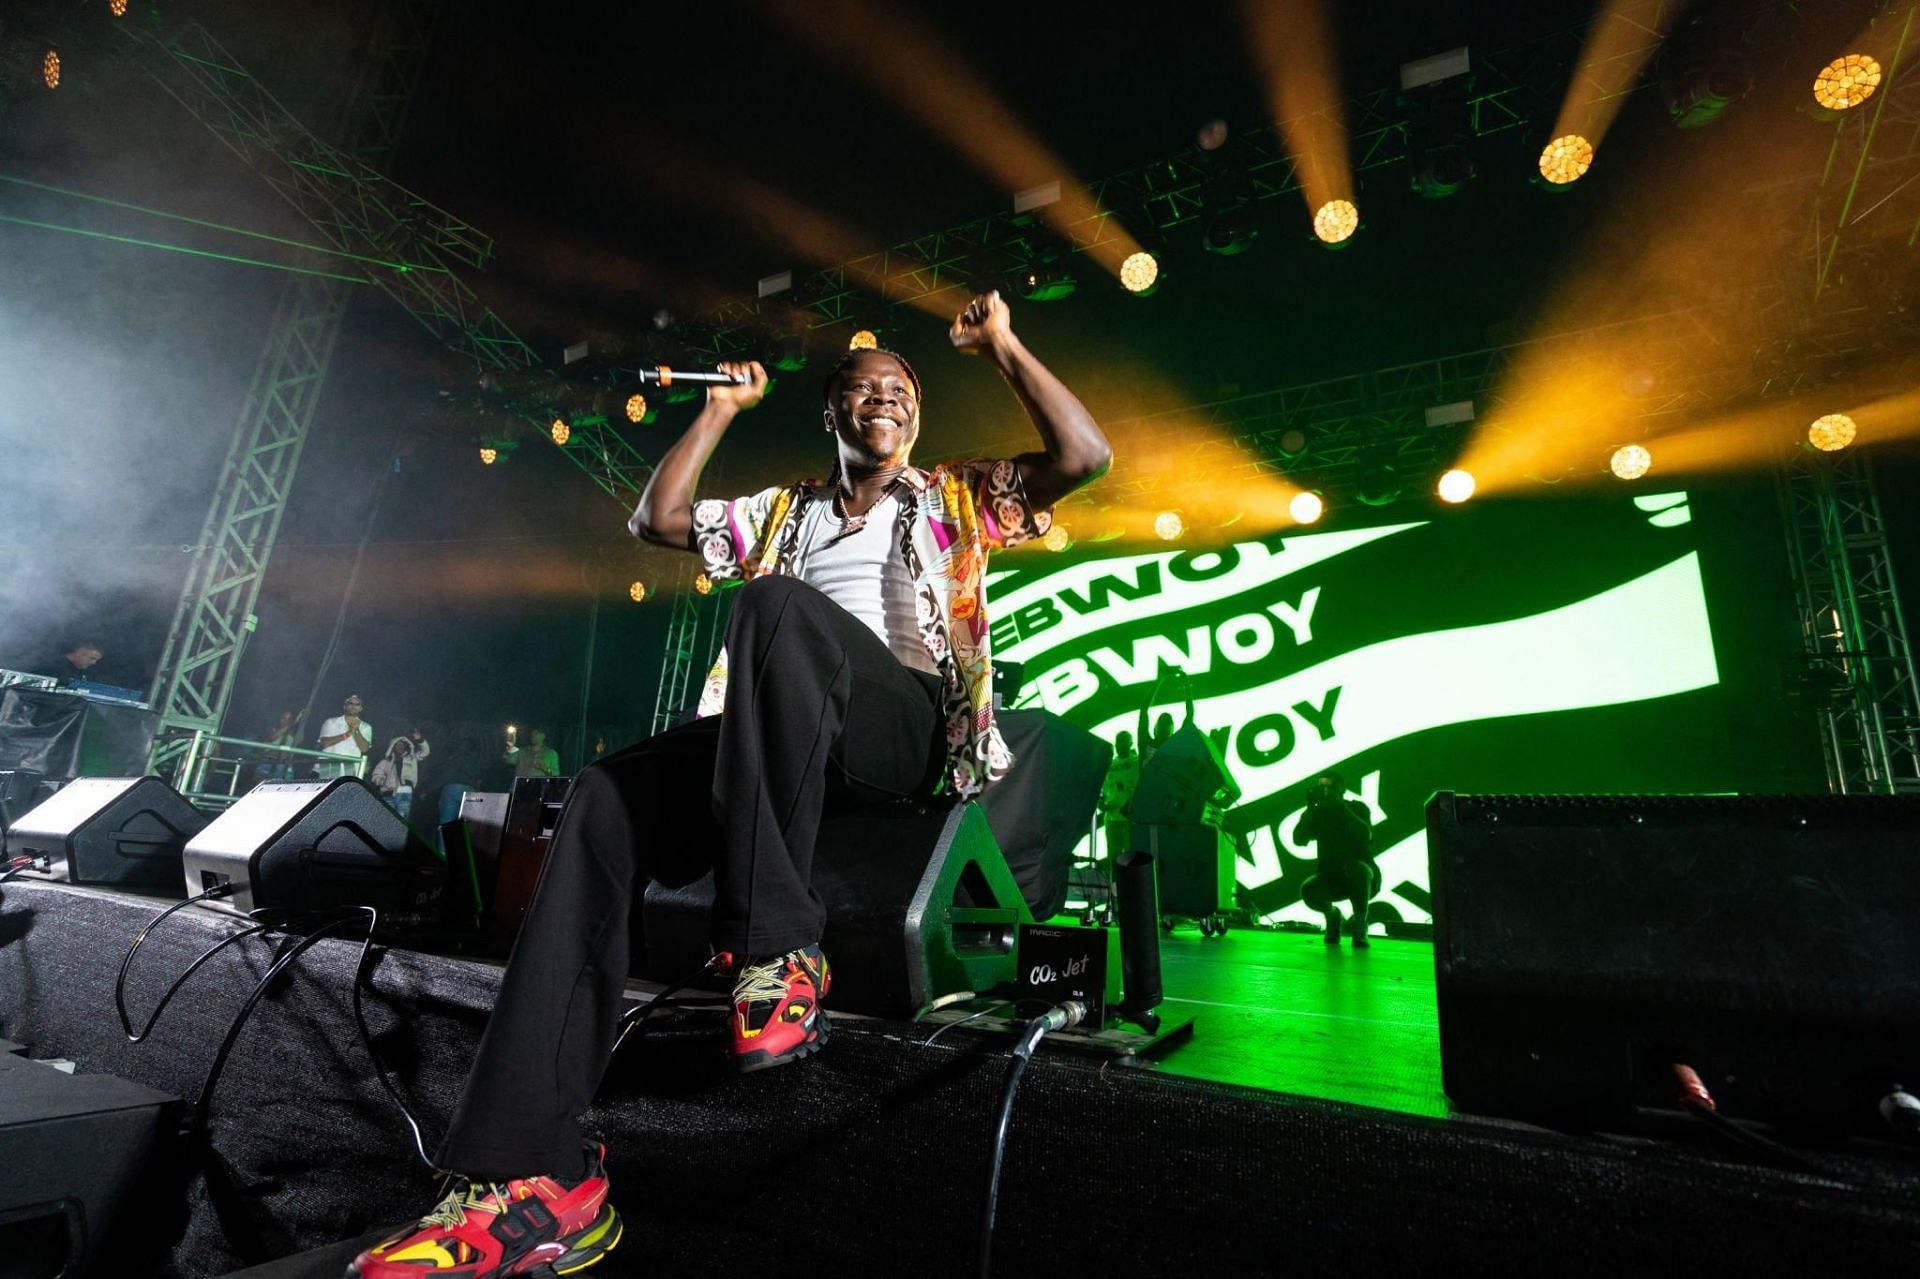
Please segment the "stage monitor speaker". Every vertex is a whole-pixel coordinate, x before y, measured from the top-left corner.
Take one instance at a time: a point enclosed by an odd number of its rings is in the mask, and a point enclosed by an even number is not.
[[[518,931],[533,896],[572,783],[573,777],[529,777],[515,778],[499,840],[497,872],[493,882],[491,916],[496,940],[509,943]]]
[[[1444,1091],[1463,1109],[1526,1119],[1617,1120],[1632,1106],[1674,1107],[1673,1065],[1682,1062],[1698,1072],[1725,1114],[1832,1132],[1884,1132],[1876,1106],[1898,1081],[1913,1084],[1920,1055],[1920,796],[1708,797],[1498,797],[1438,793],[1427,810]]]
[[[477,864],[490,869],[497,865],[510,796],[508,792],[467,791],[460,798],[459,819],[466,823]]]
[[[829,1008],[892,1018],[908,1017],[937,996],[959,990],[987,990],[1014,979],[1014,948],[1018,926],[1032,919],[978,805],[969,803],[942,810],[903,803],[874,806],[823,820],[816,843],[812,885],[827,907],[823,945],[833,970]],[[687,886],[648,885],[644,902],[647,977],[660,981],[680,981],[708,959],[713,882],[710,874]]]
[[[1151,852],[1157,869],[1160,908],[1164,914],[1206,919],[1235,909],[1237,902],[1237,854],[1231,838],[1216,825],[1201,823],[1162,824],[1133,824],[1132,832],[1133,851]]]
[[[36,792],[43,775],[37,771],[24,769],[0,769],[0,848],[4,847],[5,832],[38,801]]]
[[[437,853],[360,778],[342,777],[328,780],[263,783],[247,793],[186,844],[185,859],[186,884],[190,896],[229,882],[236,886],[231,895],[208,904],[243,914],[259,909],[318,911],[350,906],[371,906],[380,910],[383,929],[433,923],[447,883],[445,866]]]
[[[67,783],[19,818],[8,832],[8,856],[32,856],[36,861],[22,875],[74,883],[175,891],[180,884],[182,848],[208,824],[209,818],[158,777],[80,778]]]
[[[177,1123],[178,1099],[112,1076],[76,1074],[17,1054],[18,1045],[0,1042],[0,1203],[0,1274],[68,1278],[146,1273],[161,1262],[142,1207],[164,1199],[167,1188],[154,1173],[167,1165],[155,1159]]]
[[[1142,764],[1141,774],[1129,812],[1134,825],[1146,823],[1179,824],[1200,822],[1214,797],[1226,795],[1229,805],[1238,792],[1216,744],[1190,720],[1151,751]]]

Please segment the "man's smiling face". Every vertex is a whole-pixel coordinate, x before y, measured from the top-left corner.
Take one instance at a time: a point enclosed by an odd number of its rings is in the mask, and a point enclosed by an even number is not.
[[[827,424],[835,431],[844,460],[868,467],[906,464],[919,432],[919,396],[907,371],[891,356],[881,352],[862,353],[838,376],[825,413]]]

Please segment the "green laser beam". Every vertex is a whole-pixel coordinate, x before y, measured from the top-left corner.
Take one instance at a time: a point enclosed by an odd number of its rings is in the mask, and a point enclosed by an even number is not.
[[[88,201],[247,237],[265,240],[329,256],[339,257],[389,268],[400,272],[425,271],[445,272],[446,268],[411,264],[316,245],[284,237],[154,208],[95,194],[56,186],[0,173],[0,182]]]
[[[0,214],[0,222],[78,235],[86,237],[180,253],[188,255],[358,284],[372,283],[367,278],[317,270],[143,239]]]

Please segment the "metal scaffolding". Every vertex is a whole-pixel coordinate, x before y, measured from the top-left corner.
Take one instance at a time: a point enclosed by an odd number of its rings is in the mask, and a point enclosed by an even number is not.
[[[658,734],[684,721],[696,709],[706,675],[718,655],[730,610],[731,592],[722,590],[702,594],[692,586],[699,572],[698,567],[687,562],[676,580],[650,732]]]
[[[334,278],[300,277],[286,286],[279,298],[181,594],[149,698],[163,714],[151,766],[159,772],[185,752],[196,733],[218,733],[231,697],[237,667],[256,619],[253,612],[348,304],[352,285]],[[166,54],[148,61],[149,73],[242,157],[265,156],[279,126],[293,119],[199,28],[188,28],[172,39],[141,28],[130,28],[143,51]],[[415,1],[383,8],[364,73],[346,113],[343,131],[353,165],[368,171],[390,160],[439,4]],[[298,184],[304,166],[288,148],[282,182]],[[333,162],[310,148],[305,165]],[[297,137],[313,138],[296,124]]]
[[[1791,451],[1777,467],[1777,483],[1795,584],[1805,668],[1795,686],[1817,723],[1829,789],[1837,793],[1920,793],[1920,689],[1869,454],[1857,446],[1839,454],[1822,454],[1804,445]],[[1887,56],[1882,91],[1872,103],[1844,114],[1834,123],[1834,141],[1812,202],[1809,268],[1798,303],[1823,326],[1871,333],[1892,319],[1870,296],[1880,254],[1910,252],[1920,234],[1920,85],[1909,83],[1920,32],[1920,5],[1892,5],[1874,22]]]
[[[1785,513],[1807,668],[1799,686],[1817,719],[1829,789],[1836,793],[1920,793],[1920,689],[1868,453],[1851,450],[1832,456],[1799,449],[1780,467],[1780,496]]]
[[[480,300],[460,273],[483,268],[494,252],[489,236],[384,177],[439,10],[438,0],[406,0],[379,8],[371,47],[336,146],[323,140],[298,120],[201,26],[124,28],[152,78],[304,218],[371,283],[411,314],[430,334],[485,373],[514,375],[520,413],[545,429],[545,387],[560,388],[534,351]],[[226,710],[259,591],[353,285],[311,278],[291,284],[280,299],[166,644],[150,698],[164,714],[156,769],[178,752],[183,730],[217,730]],[[652,467],[604,418],[576,423],[565,455],[616,500],[632,505]]]

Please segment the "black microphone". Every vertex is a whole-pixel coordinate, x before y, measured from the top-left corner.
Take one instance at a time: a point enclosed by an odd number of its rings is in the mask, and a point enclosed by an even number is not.
[[[665,387],[677,382],[692,384],[721,385],[749,385],[752,378],[746,374],[731,374],[714,371],[690,371],[676,370],[663,365],[653,369],[643,369],[637,374],[641,384],[655,384]]]

